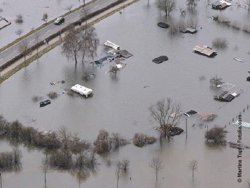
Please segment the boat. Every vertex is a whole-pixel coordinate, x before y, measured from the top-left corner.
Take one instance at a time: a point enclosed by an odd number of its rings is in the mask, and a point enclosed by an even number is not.
[[[51,104],[51,100],[47,99],[47,100],[40,102],[40,107],[47,106],[45,105]]]
[[[73,91],[80,94],[81,95],[88,97],[93,93],[93,90],[81,85],[77,84],[71,87],[72,92]]]
[[[121,48],[119,46],[114,43],[107,40],[104,44],[104,45],[112,48],[116,50],[119,50]]]

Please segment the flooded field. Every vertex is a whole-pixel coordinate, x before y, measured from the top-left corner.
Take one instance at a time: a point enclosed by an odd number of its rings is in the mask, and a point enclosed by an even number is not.
[[[241,112],[243,116],[243,121],[250,122],[249,111],[246,106],[250,104],[250,86],[246,79],[249,75],[250,61],[249,46],[250,34],[218,23],[211,19],[211,16],[220,15],[231,21],[238,21],[242,27],[249,22],[249,15],[246,9],[233,5],[222,11],[214,10],[203,2],[199,1],[197,7],[192,11],[187,9],[186,4],[178,2],[175,11],[171,13],[171,17],[166,18],[163,12],[159,14],[154,1],[140,1],[124,9],[121,14],[117,13],[95,25],[100,41],[98,56],[104,55],[103,44],[107,39],[132,53],[133,57],[123,61],[128,65],[115,76],[106,73],[110,66],[107,62],[102,68],[94,67],[86,62],[84,66],[80,61],[75,67],[74,61],[69,61],[61,55],[61,46],[59,46],[25,68],[21,70],[0,85],[0,112],[9,122],[17,119],[27,126],[38,128],[42,126],[47,130],[57,130],[61,125],[65,125],[74,133],[78,133],[81,139],[93,142],[102,128],[112,133],[117,132],[127,138],[132,139],[135,133],[141,132],[148,135],[158,137],[158,132],[153,129],[157,124],[150,121],[149,106],[164,98],[169,97],[182,104],[182,111],[194,110],[201,113],[213,113],[219,116],[213,121],[200,127],[200,116],[196,115],[189,118],[182,116],[180,126],[185,130],[186,118],[188,123],[188,134],[186,139],[186,131],[169,141],[165,141],[141,148],[135,147],[132,143],[113,152],[109,156],[112,162],[112,166],[107,166],[105,157],[98,157],[99,166],[97,171],[81,183],[81,187],[116,187],[115,162],[125,158],[131,159],[128,174],[120,178],[119,187],[144,188],[159,187],[238,187],[242,188],[247,187],[250,170],[250,150],[244,149],[242,159],[242,183],[237,183],[238,163],[237,155],[239,150],[228,147],[216,148],[208,147],[205,141],[206,125],[209,129],[216,124],[222,127],[226,126],[228,141],[237,141],[237,127],[232,121]],[[44,187],[44,177],[39,167],[44,156],[42,151],[35,149],[30,151],[25,147],[21,145],[23,170],[19,173],[2,173],[3,181],[3,187],[13,188]],[[224,81],[235,85],[234,91],[245,90],[242,94],[229,103],[214,100],[213,95],[221,89],[211,88],[209,80],[216,75]],[[198,33],[194,34],[181,34],[171,35],[168,29],[163,29],[157,26],[158,21],[169,23],[181,19],[186,20],[190,19],[197,20]],[[51,171],[47,176],[47,187],[58,187],[65,188],[78,186],[77,178],[66,172]],[[212,46],[212,41],[218,37],[227,39],[228,45],[225,49],[213,48],[219,53],[213,59],[193,52],[193,46],[198,45]],[[80,96],[72,97],[62,93],[75,84],[80,84],[92,89],[94,93],[93,97],[86,99]],[[149,166],[149,162],[152,158],[158,156],[163,160],[165,167],[159,175],[158,183],[155,183],[155,174]],[[59,92],[59,97],[53,100],[50,105],[40,108],[38,102],[34,103],[31,97],[38,96],[47,99],[47,94],[51,91]],[[198,161],[198,168],[192,180],[192,173],[188,168],[188,163],[194,159]],[[169,60],[160,64],[155,64],[151,60],[161,55],[167,55]],[[249,129],[243,127],[243,136],[242,143],[250,144]],[[11,151],[11,147],[6,141],[0,141],[0,152]],[[94,73],[96,77],[88,81],[81,79],[85,72]],[[59,81],[66,80],[65,84],[50,85],[50,81]],[[187,10],[185,17],[180,16],[179,7]],[[243,63],[233,60],[234,56],[241,59]]]

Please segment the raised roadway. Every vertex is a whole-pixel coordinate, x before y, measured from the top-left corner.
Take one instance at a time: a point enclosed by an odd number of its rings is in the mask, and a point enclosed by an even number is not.
[[[43,41],[44,40],[52,34],[57,32],[61,30],[61,29],[78,20],[83,16],[82,10],[78,10],[70,14],[65,17],[65,22],[60,25],[56,25],[53,23],[48,25],[40,30],[35,32],[39,34],[39,41]],[[4,51],[0,53],[0,66],[1,66],[19,54],[18,49],[23,40],[27,40],[29,46],[31,46],[35,45],[36,41],[35,40],[35,34],[34,32],[33,34],[27,37],[21,41],[15,44]],[[85,7],[89,14],[103,8],[116,1],[117,0],[98,0],[93,3],[90,4]]]

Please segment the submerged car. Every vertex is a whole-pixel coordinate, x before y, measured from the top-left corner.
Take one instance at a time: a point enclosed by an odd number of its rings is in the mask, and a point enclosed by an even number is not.
[[[54,23],[55,25],[59,25],[65,21],[65,18],[64,17],[60,17],[56,19]]]

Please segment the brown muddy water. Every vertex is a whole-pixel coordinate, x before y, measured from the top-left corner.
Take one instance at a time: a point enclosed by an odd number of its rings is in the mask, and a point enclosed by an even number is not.
[[[157,137],[158,133],[153,128],[158,126],[149,120],[149,106],[163,98],[169,97],[181,103],[183,111],[195,110],[199,112],[216,114],[219,116],[212,122],[207,124],[209,128],[216,124],[222,126],[226,125],[228,141],[237,141],[237,125],[232,124],[232,118],[236,119],[236,115],[242,112],[244,122],[250,122],[249,112],[246,108],[250,103],[250,86],[246,79],[249,75],[250,65],[249,45],[250,35],[226,26],[220,25],[210,18],[214,15],[222,15],[232,21],[238,21],[242,26],[249,22],[250,15],[246,9],[237,7],[234,1],[233,6],[221,11],[212,10],[205,2],[199,1],[197,6],[193,12],[186,10],[187,14],[184,18],[180,16],[179,8],[186,8],[185,4],[178,3],[175,11],[170,18],[165,18],[164,13],[159,13],[153,0],[147,6],[147,1],[140,1],[122,11],[122,14],[117,13],[95,25],[101,44],[97,51],[99,56],[103,55],[103,43],[108,39],[135,55],[124,62],[128,65],[115,77],[105,73],[109,68],[109,63],[105,64],[101,69],[87,64],[84,67],[80,61],[75,68],[73,61],[69,61],[61,55],[61,50],[59,46],[25,68],[21,70],[0,85],[0,112],[7,120],[12,121],[18,119],[25,125],[37,128],[41,126],[50,130],[57,130],[61,125],[65,125],[74,133],[78,133],[81,138],[93,142],[101,129],[105,129],[111,133],[116,132],[127,138],[133,138],[134,133],[140,132]],[[149,146],[138,148],[131,144],[110,153],[110,158],[113,164],[120,159],[129,158],[131,163],[127,176],[121,177],[119,184],[119,188],[186,187],[238,187],[242,188],[247,187],[247,182],[250,178],[250,150],[244,150],[242,157],[242,183],[237,183],[238,163],[237,155],[239,151],[228,146],[221,148],[211,148],[206,145],[204,135],[206,130],[204,126],[199,127],[200,121],[199,116],[194,116],[187,119],[188,125],[188,135],[186,139],[185,131],[180,135],[173,138],[170,142],[164,141],[161,146],[159,142]],[[22,161],[23,169],[20,173],[3,173],[3,187],[12,188],[39,188],[44,186],[44,177],[39,168],[44,154],[38,150],[30,150],[20,145],[23,155]],[[104,158],[99,156],[98,160],[100,164],[96,173],[92,175],[82,182],[81,187],[93,188],[98,187],[116,187],[115,165],[107,166]],[[209,79],[216,75],[236,86],[233,90],[246,90],[229,104],[213,100],[213,96],[219,89],[210,88]],[[159,21],[169,22],[182,19],[197,19],[198,33],[193,35],[187,34],[170,35],[168,31],[156,26]],[[66,172],[51,171],[47,177],[47,187],[78,187],[77,179]],[[192,49],[196,44],[212,46],[212,41],[219,36],[227,39],[229,45],[224,49],[214,49],[219,53],[213,59],[194,53]],[[85,99],[79,96],[73,98],[61,92],[78,83],[94,90],[93,98]],[[56,91],[61,95],[49,105],[43,108],[39,108],[39,103],[32,102],[32,97],[36,95],[46,99],[49,91]],[[155,176],[148,163],[152,158],[158,156],[163,160],[165,167],[159,175],[158,183],[155,183]],[[188,167],[189,161],[194,159],[198,160],[198,168],[193,179]],[[167,55],[169,60],[159,65],[152,63],[152,59],[161,55]],[[246,144],[250,144],[249,129],[243,128],[242,142]],[[85,70],[96,75],[94,79],[87,81],[81,80]],[[11,150],[11,146],[2,140],[0,152]],[[53,86],[49,82],[65,79],[66,83]],[[185,117],[183,116],[180,125],[185,130]],[[243,63],[233,60],[234,56],[245,61]],[[200,81],[199,76],[204,76],[206,80]]]

